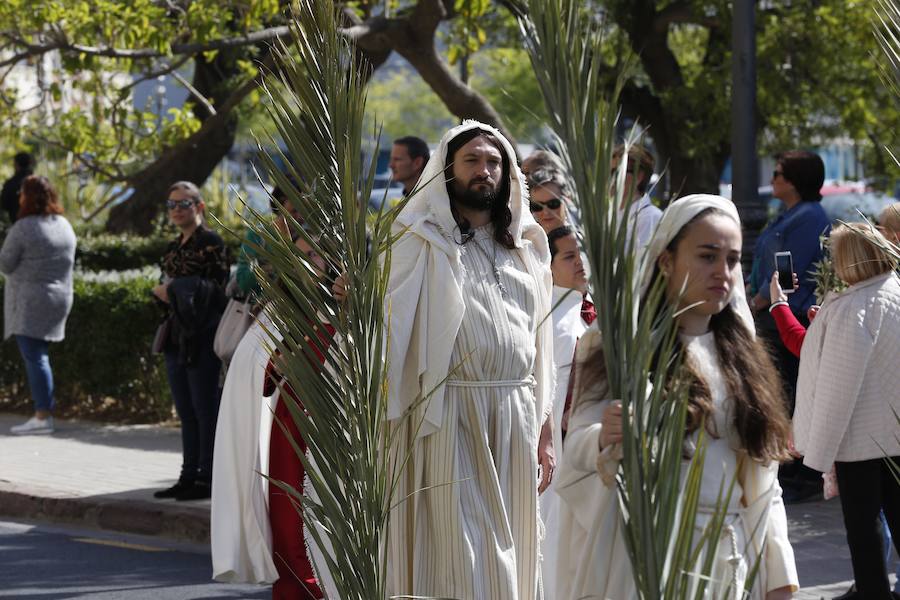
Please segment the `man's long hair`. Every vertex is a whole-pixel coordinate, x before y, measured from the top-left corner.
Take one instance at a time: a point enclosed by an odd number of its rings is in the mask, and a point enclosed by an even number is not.
[[[477,137],[483,137],[498,149],[502,158],[502,173],[490,211],[491,222],[494,227],[494,239],[504,247],[511,249],[515,247],[513,237],[509,230],[512,220],[512,215],[509,205],[511,197],[510,181],[511,177],[509,156],[499,139],[491,132],[478,128],[475,128],[462,132],[448,142],[444,171],[448,195],[452,201],[456,195],[452,185],[454,177],[453,172],[453,163],[457,152],[466,144]],[[460,221],[460,230],[469,229],[469,224],[465,219],[456,218]]]

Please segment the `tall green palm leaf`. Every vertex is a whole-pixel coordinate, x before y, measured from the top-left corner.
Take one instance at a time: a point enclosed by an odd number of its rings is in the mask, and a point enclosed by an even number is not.
[[[626,63],[608,92],[602,56],[604,24],[600,3],[571,0],[524,0],[515,4],[517,16],[558,144],[574,183],[584,227],[585,249],[589,259],[594,300],[597,306],[606,373],[612,397],[623,400],[623,455],[617,479],[624,534],[638,594],[645,599],[703,597],[723,520],[721,512],[715,515],[706,531],[695,540],[694,531],[704,450],[702,438],[682,487],[682,468],[688,392],[682,384],[664,386],[667,372],[678,372],[680,357],[675,350],[676,331],[674,310],[665,304],[663,285],[652,286],[641,303],[638,281],[639,268],[626,214],[621,210],[627,162],[623,160],[614,174],[610,169],[615,140],[618,96],[632,64]],[[625,142],[626,148],[637,140],[634,133]],[[707,550],[705,560],[698,559],[703,548]],[[618,193],[609,192],[614,179]],[[722,496],[730,493],[725,485]]]
[[[258,214],[245,224],[263,240],[255,250],[277,276],[275,280],[258,271],[273,328],[270,332],[271,349],[279,354],[277,365],[287,384],[298,394],[299,404],[284,393],[280,395],[309,450],[294,446],[307,472],[309,496],[285,482],[269,481],[291,496],[304,517],[308,534],[325,555],[315,566],[321,579],[334,581],[333,596],[342,600],[371,600],[385,597],[385,576],[380,554],[384,545],[395,472],[384,449],[392,444],[386,425],[386,328],[384,302],[390,260],[391,224],[396,212],[383,212],[370,219],[366,201],[371,193],[375,164],[363,163],[361,147],[366,88],[349,44],[336,28],[338,12],[333,0],[296,0],[291,41],[276,48],[277,68],[262,88],[269,97],[276,131],[268,133],[271,147],[277,138],[286,149],[280,157],[288,166],[286,174],[278,170],[274,156],[264,158],[270,176],[301,215],[303,223],[292,222],[294,231],[328,264],[329,274],[322,274],[291,240]],[[338,308],[330,293],[336,273],[343,273],[348,285],[347,299]]]

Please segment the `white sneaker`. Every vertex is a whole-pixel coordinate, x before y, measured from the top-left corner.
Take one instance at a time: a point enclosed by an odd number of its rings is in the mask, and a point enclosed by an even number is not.
[[[53,418],[51,416],[44,419],[40,419],[36,417],[32,417],[22,425],[14,426],[10,430],[12,434],[25,435],[50,434],[54,432]]]

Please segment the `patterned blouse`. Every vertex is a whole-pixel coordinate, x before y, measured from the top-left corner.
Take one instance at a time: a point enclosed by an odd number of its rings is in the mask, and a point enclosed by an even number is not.
[[[222,239],[219,235],[201,224],[183,245],[180,236],[169,244],[161,262],[161,268],[164,276],[169,279],[190,276],[199,276],[205,279],[210,279],[224,286],[227,281],[229,270],[226,248]]]

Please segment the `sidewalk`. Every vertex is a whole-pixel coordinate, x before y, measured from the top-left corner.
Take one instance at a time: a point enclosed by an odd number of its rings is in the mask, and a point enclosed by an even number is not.
[[[11,436],[8,428],[25,420],[20,415],[0,414],[0,516],[71,522],[122,532],[159,535],[196,542],[209,542],[209,501],[185,502],[153,499],[152,492],[172,485],[180,469],[180,437],[178,429],[152,426],[115,426],[75,422],[57,422],[57,432],[51,436]],[[849,586],[852,576],[839,502],[835,500],[787,506],[790,536],[795,552],[802,590],[794,597],[798,600],[817,600],[841,595]]]
[[[0,414],[0,516],[78,523],[99,528],[132,533],[158,535],[194,542],[209,542],[209,501],[180,502],[153,499],[152,492],[173,485],[178,476],[181,462],[179,429],[153,426],[116,426],[57,420],[57,432],[51,436],[14,436],[9,433],[10,426],[25,421],[20,415]]]

